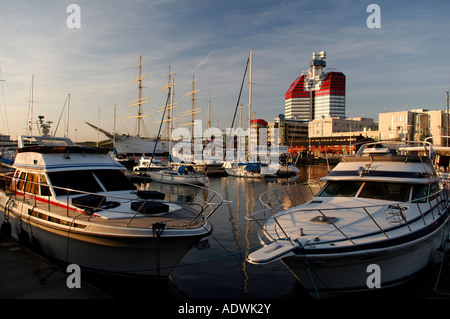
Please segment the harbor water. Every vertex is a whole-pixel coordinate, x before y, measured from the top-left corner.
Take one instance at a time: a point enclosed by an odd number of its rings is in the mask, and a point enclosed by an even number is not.
[[[214,227],[213,235],[208,238],[209,248],[204,250],[194,249],[187,254],[178,268],[172,274],[172,281],[180,289],[193,298],[211,298],[215,299],[228,298],[278,299],[285,298],[301,293],[301,288],[292,274],[280,261],[264,266],[256,266],[246,262],[247,255],[255,248],[260,246],[258,234],[260,228],[256,223],[245,219],[246,215],[263,209],[259,200],[260,195],[268,190],[290,184],[316,180],[327,173],[327,167],[323,165],[302,167],[299,175],[293,178],[252,179],[228,176],[217,178],[210,178],[209,187],[218,192],[230,203],[221,207],[215,214],[211,220]]]
[[[246,262],[247,255],[260,245],[258,234],[260,229],[257,224],[246,219],[247,215],[263,209],[258,196],[268,190],[295,183],[303,183],[316,181],[327,174],[328,169],[327,165],[309,165],[300,167],[300,173],[293,178],[253,179],[227,176],[217,177],[210,177],[208,187],[222,195],[225,202],[212,216],[210,220],[214,227],[213,234],[202,241],[188,252],[166,280],[103,276],[96,274],[85,276],[90,283],[110,294],[115,298],[135,298],[150,297],[164,299],[207,299],[211,300],[230,299],[244,300],[249,299],[296,299],[309,297],[299,282],[287,268],[279,261],[263,266],[256,266]],[[413,283],[414,287],[409,286],[399,293],[412,295],[412,297],[427,297],[433,289],[436,272],[430,271],[426,276]],[[156,183],[148,183],[145,187],[153,190],[179,192],[178,186]]]

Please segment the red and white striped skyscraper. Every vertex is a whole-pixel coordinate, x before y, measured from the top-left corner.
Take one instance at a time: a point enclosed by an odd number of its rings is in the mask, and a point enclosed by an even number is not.
[[[310,63],[311,68],[296,79],[290,86],[285,95],[285,117],[289,119],[312,120],[319,118],[341,117],[345,117],[345,86],[346,78],[344,74],[340,72],[327,72],[324,69],[326,65],[326,52],[322,50],[319,54],[313,53],[313,58]]]

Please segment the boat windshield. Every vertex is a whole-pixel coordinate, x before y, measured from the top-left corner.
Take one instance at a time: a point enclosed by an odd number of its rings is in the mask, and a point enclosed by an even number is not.
[[[321,197],[354,197],[378,199],[393,201],[408,201],[409,199],[411,185],[402,183],[371,182],[349,181],[328,181],[327,185],[323,189],[318,196]]]
[[[67,191],[63,189],[65,188],[93,193],[107,191],[135,190],[135,187],[120,170],[80,170],[78,171],[49,172],[48,175],[49,179],[55,190],[56,196],[67,195]],[[73,194],[76,192],[71,192],[68,194]]]
[[[401,183],[365,182],[363,188],[358,197],[367,198],[379,199],[393,201],[401,201],[403,202],[408,201],[410,192],[410,185]]]
[[[322,197],[354,197],[359,189],[362,183],[363,182],[345,181],[341,181],[337,182],[333,181],[329,181],[322,191],[319,196]]]

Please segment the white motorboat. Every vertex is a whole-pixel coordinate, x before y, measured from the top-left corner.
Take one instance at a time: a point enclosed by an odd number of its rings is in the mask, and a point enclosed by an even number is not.
[[[213,231],[208,219],[222,202],[219,194],[205,188],[200,189],[201,199],[190,198],[186,203],[169,200],[171,195],[159,192],[138,190],[124,175],[122,166],[109,156],[106,149],[75,146],[70,139],[45,136],[22,136],[14,165],[15,171],[9,174],[3,174],[0,192],[0,221],[2,231],[25,245],[31,245],[43,254],[66,264],[76,264],[85,269],[116,274],[154,276],[167,276],[195,243]],[[213,192],[217,203],[208,202]]]
[[[190,161],[182,162],[171,162],[171,166],[176,169],[177,169],[182,166],[192,166],[196,172],[205,174],[209,176],[213,176],[226,175],[226,173],[222,162],[216,161],[206,160],[202,160],[200,161],[194,162]]]
[[[149,175],[152,181],[171,184],[175,184],[182,183],[196,185],[204,185],[210,181],[207,175],[195,171],[192,166],[181,166],[177,169],[169,169],[153,171],[149,171]]]
[[[278,170],[278,165],[276,168],[259,162],[248,162],[242,163],[226,162],[224,165],[225,170],[228,175],[233,176],[241,177],[254,178],[275,177]]]
[[[133,173],[139,175],[144,175],[148,174],[149,171],[157,171],[168,168],[166,163],[163,159],[159,158],[154,158],[146,156],[141,156],[139,160],[139,164],[133,167]]]
[[[418,274],[430,264],[436,251],[443,249],[448,238],[449,210],[447,192],[435,171],[430,157],[400,153],[400,144],[396,141],[397,145],[380,143],[362,146],[356,155],[343,157],[340,163],[322,180],[326,184],[315,196],[300,204],[296,201],[306,193],[298,186],[294,192],[292,186],[275,190],[276,194],[263,194],[260,198],[266,209],[248,217],[263,226],[260,237],[265,246],[249,255],[248,262],[255,264],[266,264],[280,259],[291,270],[313,297],[319,298],[337,294],[391,287],[407,281]]]
[[[281,163],[272,166],[276,167],[274,166],[278,167],[277,172],[276,170],[276,175],[280,177],[285,176],[289,176],[298,174],[300,171],[298,168],[291,164]]]

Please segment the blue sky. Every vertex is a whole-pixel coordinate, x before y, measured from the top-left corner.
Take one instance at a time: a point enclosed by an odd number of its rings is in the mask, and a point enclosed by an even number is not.
[[[347,78],[346,113],[348,117],[364,116],[378,119],[379,112],[418,108],[446,110],[446,92],[450,87],[450,39],[449,1],[342,1],[202,0],[44,1],[18,0],[0,3],[0,64],[2,80],[0,132],[15,137],[25,132],[32,73],[35,78],[35,116],[44,115],[47,120],[58,121],[68,94],[71,98],[69,135],[76,140],[96,140],[98,134],[83,122],[97,123],[100,109],[100,127],[113,130],[113,108],[117,105],[117,131],[133,134],[137,131],[135,121],[122,119],[135,114],[136,108],[127,108],[127,101],[137,99],[137,86],[128,82],[137,75],[136,65],[141,53],[145,63],[142,70],[149,75],[144,81],[144,96],[150,96],[150,103],[144,105],[144,113],[151,116],[146,120],[144,133],[155,134],[161,114],[155,110],[165,104],[166,92],[158,89],[166,84],[169,64],[175,73],[175,99],[179,104],[178,113],[188,110],[192,102],[183,95],[191,90],[190,82],[193,71],[197,80],[196,107],[203,107],[203,113],[196,116],[206,124],[209,89],[211,93],[212,123],[223,129],[230,126],[249,51],[254,51],[252,109],[258,117],[270,121],[284,110],[284,95],[291,83],[308,68],[313,52],[327,51],[327,69],[344,72]],[[367,6],[372,3],[379,4],[381,11],[381,29],[367,28]],[[72,2],[80,6],[81,28],[68,29],[66,21],[70,14],[65,10]],[[240,103],[248,106],[248,87],[246,83]],[[175,125],[189,121],[178,114],[179,121]],[[57,135],[63,134],[60,124]],[[8,121],[5,125],[5,108]]]

